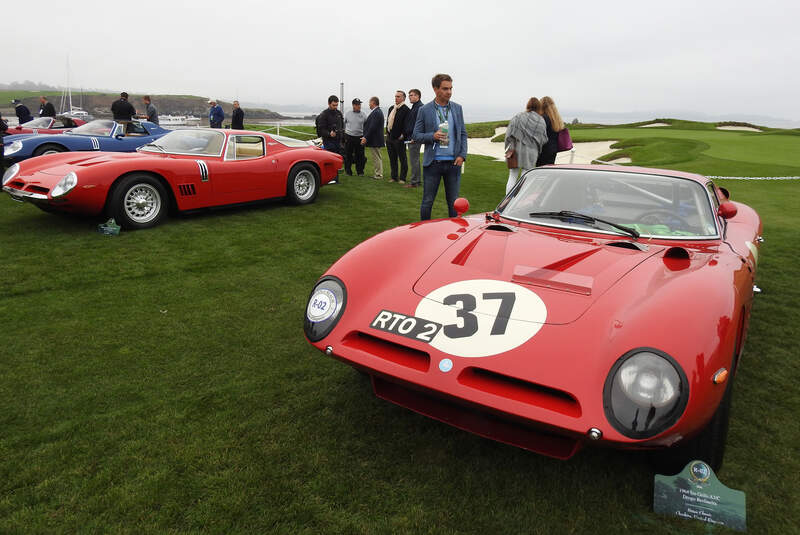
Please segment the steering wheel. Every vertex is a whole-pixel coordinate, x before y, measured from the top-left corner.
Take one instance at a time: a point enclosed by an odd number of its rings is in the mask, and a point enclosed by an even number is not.
[[[670,229],[675,230],[689,229],[690,227],[689,223],[682,217],[668,210],[654,210],[641,214],[638,219],[639,224],[654,225],[664,225],[670,227]],[[675,228],[674,222],[679,224],[679,228]]]

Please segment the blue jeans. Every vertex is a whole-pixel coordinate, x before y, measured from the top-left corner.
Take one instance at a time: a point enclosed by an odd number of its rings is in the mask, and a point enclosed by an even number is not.
[[[461,170],[461,166],[454,165],[453,160],[438,160],[423,168],[423,196],[420,211],[420,220],[431,220],[431,213],[433,204],[439,189],[440,181],[444,180],[445,193],[448,209],[449,217],[456,217],[457,214],[454,208],[454,202],[458,197],[460,185]]]

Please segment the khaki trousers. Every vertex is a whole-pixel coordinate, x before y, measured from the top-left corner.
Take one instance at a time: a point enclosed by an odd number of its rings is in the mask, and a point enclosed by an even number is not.
[[[380,147],[369,147],[372,161],[374,169],[374,178],[383,178],[383,164]]]

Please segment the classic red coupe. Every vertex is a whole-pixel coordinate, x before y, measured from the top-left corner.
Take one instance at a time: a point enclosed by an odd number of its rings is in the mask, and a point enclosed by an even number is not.
[[[751,207],[728,200],[728,193],[703,176],[674,171],[630,167],[554,166],[530,170],[492,213],[409,224],[380,234],[351,249],[323,275],[311,292],[304,319],[305,337],[319,350],[369,374],[376,396],[479,435],[562,459],[569,458],[588,442],[619,448],[652,450],[659,468],[673,471],[692,459],[702,459],[718,470],[724,453],[733,387],[750,315],[762,227],[759,216]]]
[[[46,211],[59,211],[90,215],[106,214],[113,217],[125,229],[140,229],[158,225],[170,207],[181,211],[284,197],[298,204],[313,203],[321,186],[335,180],[342,165],[342,157],[295,139],[258,132],[208,129],[183,129],[174,131],[139,148],[137,153],[83,152],[48,154],[25,160],[10,167],[3,176],[3,190],[16,200],[31,202]]]
[[[59,116],[55,117],[41,117],[14,127],[10,127],[7,131],[8,135],[25,134],[59,134],[64,132],[69,129],[77,127],[86,123],[85,121],[64,116]]]

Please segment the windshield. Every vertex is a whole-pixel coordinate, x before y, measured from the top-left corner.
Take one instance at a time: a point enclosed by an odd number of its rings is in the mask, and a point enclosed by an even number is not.
[[[40,117],[42,118],[37,118],[22,124],[21,126],[25,128],[48,128],[51,123],[51,118],[47,117]]]
[[[71,134],[97,136],[111,136],[116,124],[113,120],[94,120],[78,127],[68,132]]]
[[[674,177],[636,173],[571,169],[535,169],[524,175],[523,180],[499,206],[498,211],[505,217],[544,225],[619,233],[623,232],[612,225],[597,223],[593,218],[633,229],[644,237],[674,238],[679,237],[714,237],[717,232],[708,195],[702,185],[692,180]],[[591,218],[578,217],[583,214]]]
[[[270,134],[270,137],[276,141],[288,147],[308,147],[310,142],[297,139],[279,135]]]
[[[176,154],[186,154],[216,156],[220,156],[226,135],[218,131],[201,129],[185,129],[183,130],[175,130],[162,137],[150,144],[141,147],[141,150],[156,152],[164,152]]]

